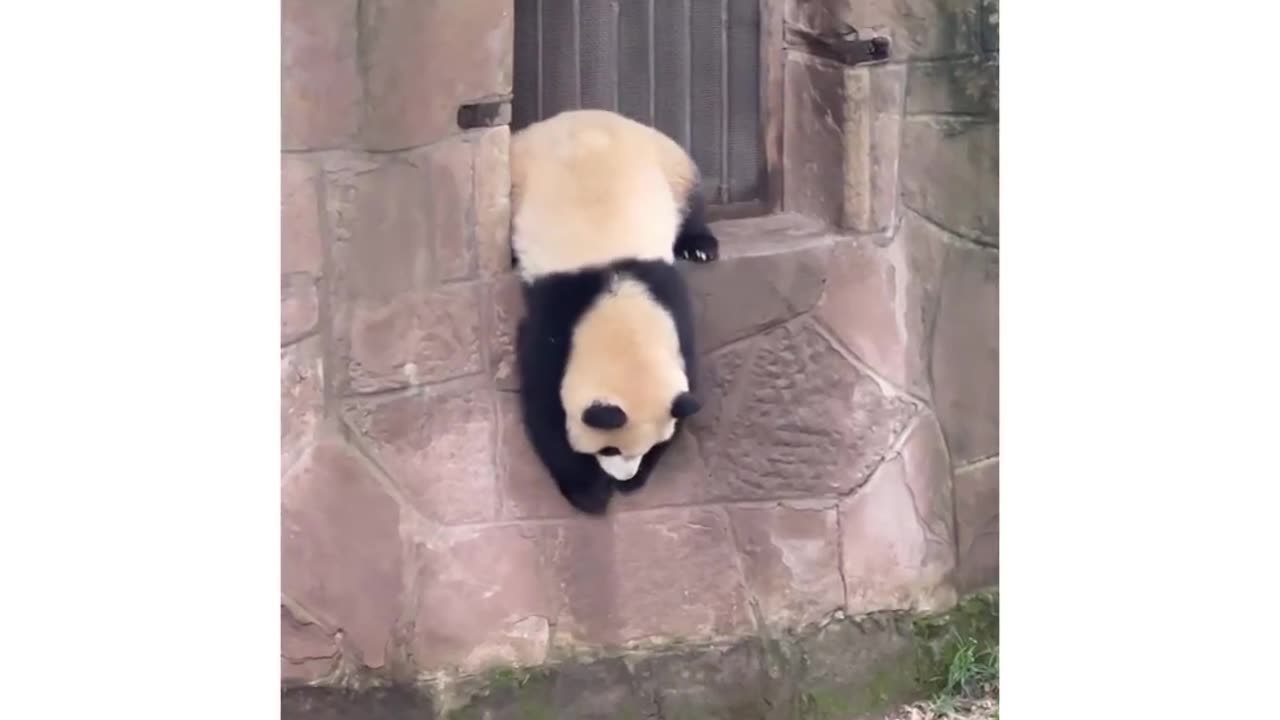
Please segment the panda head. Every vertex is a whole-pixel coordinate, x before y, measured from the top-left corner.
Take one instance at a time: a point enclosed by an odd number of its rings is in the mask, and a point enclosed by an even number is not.
[[[697,412],[700,404],[690,390],[675,324],[669,310],[657,302],[642,283],[632,280],[617,280],[587,311],[574,328],[570,353],[560,388],[569,443],[575,452],[593,455],[603,470],[618,481],[626,481],[636,476],[644,456],[655,446],[671,440],[679,422]]]
[[[601,468],[617,481],[627,481],[635,476],[645,455],[655,446],[670,440],[674,434],[677,422],[697,412],[701,405],[689,391],[681,391],[675,395],[665,407],[656,412],[651,404],[640,403],[638,407],[645,407],[648,411],[633,417],[623,406],[607,400],[594,400],[576,417],[569,420],[569,438],[576,451],[594,455]]]

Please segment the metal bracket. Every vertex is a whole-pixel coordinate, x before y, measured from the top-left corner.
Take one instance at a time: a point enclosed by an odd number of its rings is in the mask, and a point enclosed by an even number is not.
[[[509,124],[512,116],[511,97],[504,97],[495,100],[476,102],[460,106],[457,112],[457,124],[462,130],[485,127],[492,127]]]
[[[820,34],[792,24],[784,24],[784,46],[848,66],[853,66],[864,63],[885,60],[889,57],[889,37],[877,36],[866,39],[860,38],[857,29],[845,24],[838,33]]]

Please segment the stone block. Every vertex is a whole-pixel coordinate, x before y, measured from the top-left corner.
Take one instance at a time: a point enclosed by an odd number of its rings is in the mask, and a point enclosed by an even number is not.
[[[437,289],[404,293],[386,302],[358,300],[353,304],[349,319],[349,328],[342,334],[349,344],[348,376],[347,391],[369,392],[437,382],[481,372],[483,368],[481,349],[481,288],[474,284],[444,286]]]
[[[751,638],[730,645],[707,648],[703,651],[685,650],[652,655],[634,662],[634,685],[642,698],[651,699],[650,714],[643,716],[686,720],[748,720],[789,717],[778,712],[789,705],[776,695],[781,680],[770,675],[769,666],[772,659],[759,639]]]
[[[385,663],[392,631],[400,612],[403,587],[399,505],[380,486],[366,464],[342,444],[330,440],[316,445],[282,481],[282,591],[328,627],[342,630],[345,644],[369,667],[380,667]]]
[[[488,286],[488,300],[485,307],[491,314],[488,330],[490,367],[495,385],[499,390],[517,390],[520,384],[515,352],[515,342],[516,330],[525,310],[521,286],[518,275],[509,273],[491,282]]]
[[[496,423],[493,395],[478,382],[468,382],[385,399],[357,399],[348,401],[343,412],[345,420],[402,490],[407,500],[425,517],[448,524],[493,520],[497,506],[494,449]]]
[[[901,388],[922,398],[930,396],[928,369],[930,331],[933,326],[946,247],[943,233],[913,214],[904,218],[894,242],[886,248],[869,243],[842,242],[835,247],[828,268],[829,276],[825,293],[815,312],[821,323],[853,353],[883,377]]]
[[[751,629],[750,614],[726,519],[720,512],[709,508],[674,508],[596,518],[575,518],[556,527],[550,554],[559,584],[561,614],[557,625],[556,644],[568,648],[586,645],[595,647],[662,638],[694,640],[739,635]]]
[[[545,530],[515,525],[449,528],[418,546],[420,594],[411,644],[416,663],[421,670],[454,669],[471,672],[494,666],[535,665],[545,661],[549,647],[551,622],[555,615],[555,598],[551,570],[546,561]]]
[[[769,327],[791,319],[811,309],[817,301],[825,284],[829,250],[826,245],[803,248],[789,247],[781,243],[764,253],[736,254],[733,244],[725,240],[725,257],[715,263],[685,267],[695,312],[695,331],[700,351],[706,352],[747,337]]]
[[[281,470],[285,471],[301,458],[314,439],[322,421],[324,412],[323,350],[319,338],[311,338],[281,349]]]
[[[284,154],[281,161],[281,227],[282,245],[281,274],[302,273],[321,275],[323,262],[323,248],[321,222],[321,211],[318,195],[319,171],[308,159],[294,155]]]
[[[511,220],[509,156],[510,129],[503,126],[481,132],[474,143],[475,242],[480,272],[487,276],[504,274],[511,270],[510,224]]]
[[[834,226],[841,225],[844,202],[844,134],[846,101],[844,71],[840,65],[790,51],[785,60],[785,97],[787,111],[784,115],[783,132],[784,209],[822,220]]]
[[[941,297],[933,340],[932,360],[933,392],[936,411],[944,429],[954,465],[962,465],[999,454],[999,254],[995,251],[956,242],[947,252],[941,288]]]
[[[916,675],[916,660],[920,646],[913,641],[909,622],[893,618],[878,616],[849,621],[829,623],[813,634],[800,637],[794,653],[803,659],[803,670],[799,682],[799,714],[790,717],[841,720],[848,718],[884,718],[892,709],[924,694]]]
[[[357,133],[361,111],[361,87],[357,69],[356,0],[282,0],[282,113],[283,147],[288,150],[333,148],[345,146]]]
[[[879,65],[846,70],[844,149],[844,195],[843,222],[845,226],[862,233],[882,232],[894,226],[897,216],[899,155],[907,70],[904,66]]]
[[[367,50],[362,56],[368,113],[362,134],[365,148],[379,150],[394,150],[430,144],[458,131],[456,119],[460,105],[511,93],[513,13],[512,0],[476,0],[472,2],[448,2],[441,0],[365,0],[360,3],[360,27],[362,47]]]
[[[965,118],[908,117],[905,125],[900,173],[903,203],[908,207],[956,234],[990,243],[999,243],[999,131],[995,122]]]
[[[748,587],[757,600],[767,622],[776,626],[792,628],[819,621],[844,605],[844,590],[840,574],[838,521],[834,502],[820,503],[781,503],[767,507],[733,507],[728,510],[741,557]]]
[[[955,512],[957,529],[958,559],[955,583],[960,591],[967,592],[997,585],[999,580],[999,467],[998,458],[955,470]]]
[[[999,108],[998,62],[992,58],[978,58],[911,64],[909,82],[911,90],[905,100],[908,114],[947,113],[982,115],[997,115]]]
[[[286,606],[281,605],[281,680],[287,684],[311,682],[324,677],[335,669],[339,655],[339,651],[331,633],[320,625],[296,617]]]
[[[388,686],[376,686],[353,692],[347,688],[331,686],[307,686],[291,688],[281,694],[281,720],[402,720],[408,718],[436,718],[435,705],[429,696],[415,688],[402,685]]]
[[[313,276],[305,274],[295,274],[282,277],[281,300],[281,334],[280,341],[282,346],[291,344],[313,332],[318,324],[319,310],[317,282]]]
[[[980,39],[982,49],[987,52],[999,52],[999,0],[981,0],[980,15]]]
[[[975,53],[978,48],[978,3],[974,0],[861,0],[848,4],[842,18],[857,29],[863,37],[875,34],[887,36],[891,41],[890,58],[894,60],[912,60],[954,56]]]
[[[846,21],[848,14],[848,3],[829,0],[787,0],[784,4],[784,19],[787,24],[794,25],[821,34],[839,31],[841,23]]]
[[[808,319],[798,320],[765,333],[741,353],[709,359],[707,396],[729,387],[732,394],[708,401],[709,416],[693,426],[711,472],[714,495],[720,499],[773,499],[849,493],[866,481],[915,411],[913,403],[901,396],[886,393],[876,380],[853,366]]]
[[[474,207],[473,164],[475,154],[471,143],[451,141],[408,154],[409,160],[425,174],[429,194],[416,200],[424,205],[431,224],[431,236],[439,280],[447,281],[471,278],[475,273],[476,258],[475,245],[475,223],[469,216]]]
[[[855,615],[890,610],[939,611],[954,603],[954,591],[946,583],[956,562],[953,536],[951,470],[941,430],[933,416],[925,415],[918,420],[899,454],[885,461],[864,488],[841,502],[841,515],[843,572],[849,611]]]
[[[461,138],[409,153],[390,155],[335,154],[325,158],[328,218],[335,242],[334,254],[345,292],[355,298],[384,299],[406,291],[423,289],[439,282],[470,276],[474,268],[473,229],[468,217],[472,200],[471,177],[472,150]]]

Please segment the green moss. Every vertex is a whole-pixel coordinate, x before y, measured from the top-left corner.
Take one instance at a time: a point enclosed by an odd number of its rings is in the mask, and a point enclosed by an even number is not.
[[[449,720],[478,720],[485,716],[486,709],[492,706],[514,706],[519,709],[521,718],[528,720],[557,720],[557,715],[553,706],[551,690],[554,684],[555,670],[546,667],[526,668],[503,667],[491,671],[473,680],[477,690],[471,701],[464,707],[449,713]]]
[[[907,653],[876,668],[865,681],[856,685],[848,685],[811,689],[802,692],[798,700],[796,717],[800,720],[844,720],[880,715],[895,706],[916,697],[919,693],[919,684],[915,669],[914,655]]]
[[[838,619],[814,631],[755,639],[754,663],[759,665],[757,685],[749,680],[694,680],[693,687],[708,689],[664,701],[667,720],[743,720],[773,716],[767,707],[789,708],[788,720],[842,720],[876,717],[903,703],[929,698],[943,702],[974,695],[995,684],[998,676],[998,593],[970,595],[948,612],[922,617],[893,614]],[[558,720],[563,709],[556,706],[556,695],[575,694],[574,684],[584,682],[583,669],[608,660],[579,659],[536,668],[502,668],[470,680],[471,700],[448,716],[452,720],[480,720],[488,716],[528,720]],[[596,668],[585,675],[590,689],[618,688],[617,720],[641,720],[654,692],[666,687],[653,685],[651,666],[666,668],[687,666],[694,675],[706,660],[697,648],[678,647],[680,652],[655,650],[638,671]]]
[[[916,672],[923,689],[939,699],[970,696],[998,680],[999,632],[999,602],[997,593],[989,592],[968,596],[950,611],[941,615],[919,618],[914,621],[913,630],[916,637]]]

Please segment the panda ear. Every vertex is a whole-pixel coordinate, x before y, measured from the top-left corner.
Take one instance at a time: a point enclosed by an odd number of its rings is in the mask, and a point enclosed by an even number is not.
[[[675,398],[672,404],[671,411],[672,417],[676,419],[684,419],[696,413],[701,409],[701,405],[697,398],[692,394],[688,392],[683,392]]]
[[[627,421],[627,415],[620,407],[607,403],[595,402],[583,411],[582,418],[583,423],[592,428],[603,430],[614,430],[623,427]]]

